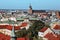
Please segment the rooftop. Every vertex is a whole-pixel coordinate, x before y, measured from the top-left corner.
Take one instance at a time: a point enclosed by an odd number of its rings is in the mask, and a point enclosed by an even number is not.
[[[51,33],[47,33],[44,37],[48,39],[49,40],[59,40],[59,37],[58,39],[57,35]]]
[[[54,28],[54,29],[59,30],[60,30],[60,25],[56,25]]]
[[[41,29],[40,32],[44,32],[49,28],[45,27]]]

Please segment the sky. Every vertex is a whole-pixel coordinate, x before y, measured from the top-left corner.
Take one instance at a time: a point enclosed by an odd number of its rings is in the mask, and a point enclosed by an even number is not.
[[[56,10],[60,10],[60,0],[0,0],[0,9],[28,9],[30,4],[31,4],[32,8],[35,9],[40,9],[38,10],[42,9],[45,10],[43,9],[47,10],[45,9]]]

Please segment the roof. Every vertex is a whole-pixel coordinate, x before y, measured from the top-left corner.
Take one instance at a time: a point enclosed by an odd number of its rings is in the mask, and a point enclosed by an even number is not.
[[[10,36],[0,33],[0,40],[10,40],[12,38]]]
[[[32,10],[33,13],[43,13],[47,11],[44,10]]]
[[[60,35],[57,35],[57,36],[59,39],[60,40]]]
[[[45,27],[41,29],[40,32],[44,32],[49,28]]]
[[[60,30],[60,25],[54,25],[56,26],[52,29]]]
[[[5,29],[12,30],[12,28],[13,26],[9,25],[0,25],[0,29]],[[14,25],[14,30],[20,30],[20,26],[15,26]]]
[[[24,20],[24,18],[16,18],[16,20]]]
[[[28,18],[31,20],[38,20],[38,18]]]
[[[17,40],[29,40],[29,38],[25,37],[19,37],[21,38],[17,38]]]
[[[0,29],[3,28],[1,29],[7,28],[5,26],[1,25],[0,24]]]
[[[12,26],[10,25],[6,25],[6,29],[11,30],[12,30]]]
[[[15,26],[14,29],[16,30],[20,30],[20,26]]]
[[[27,22],[23,22],[20,26],[20,27],[24,27],[27,26]]]
[[[17,38],[17,40],[25,40],[25,38]]]
[[[48,33],[44,36],[44,37],[48,39],[49,40],[59,40],[59,38],[54,35],[56,34]]]

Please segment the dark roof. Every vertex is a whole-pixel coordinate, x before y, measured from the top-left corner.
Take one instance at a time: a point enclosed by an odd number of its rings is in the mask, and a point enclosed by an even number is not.
[[[47,11],[44,10],[32,10],[33,13],[43,13]]]

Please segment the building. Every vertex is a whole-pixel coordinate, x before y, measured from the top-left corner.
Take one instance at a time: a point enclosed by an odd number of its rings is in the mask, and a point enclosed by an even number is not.
[[[31,4],[29,7],[28,13],[31,14],[37,15],[46,14],[46,11],[44,10],[33,10]]]
[[[59,20],[60,18],[60,11],[56,11],[56,15]]]
[[[47,33],[53,33],[51,29],[46,27],[43,27],[38,33],[39,38],[40,37],[44,37]]]
[[[47,33],[44,37],[48,39],[49,40],[60,40],[60,38],[55,34],[51,33]]]

